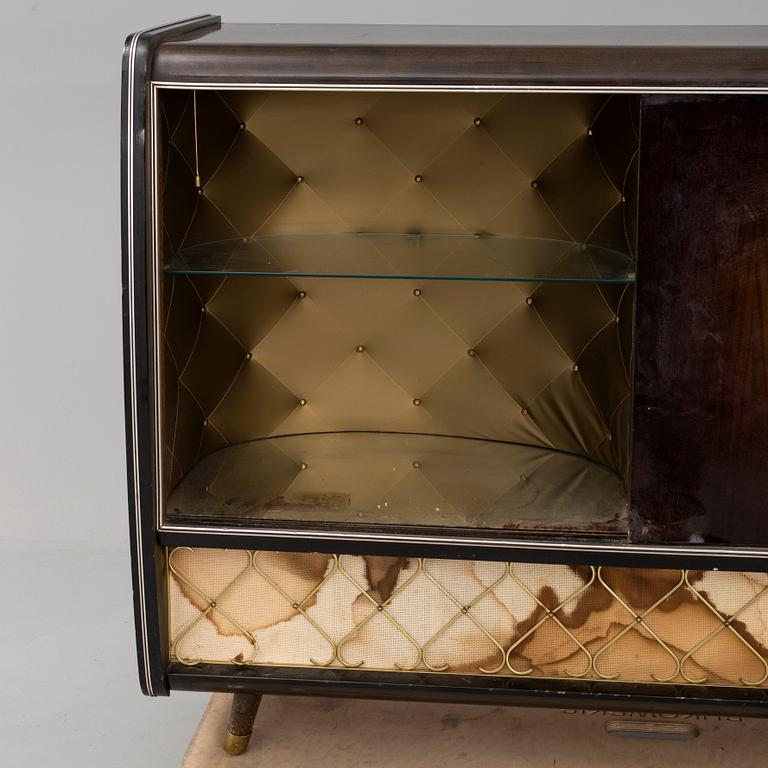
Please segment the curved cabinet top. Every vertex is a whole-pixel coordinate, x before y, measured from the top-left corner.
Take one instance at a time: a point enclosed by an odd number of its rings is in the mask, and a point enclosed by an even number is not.
[[[423,86],[472,86],[509,88],[642,90],[768,90],[768,26],[674,27],[651,26],[641,27],[487,27],[373,25],[224,24],[167,39],[156,48],[151,77],[156,82],[246,84],[323,84]]]

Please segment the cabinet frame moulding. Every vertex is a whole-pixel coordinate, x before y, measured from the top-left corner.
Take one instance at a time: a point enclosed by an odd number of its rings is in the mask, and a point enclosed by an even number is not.
[[[403,554],[414,552],[449,558],[467,557],[488,560],[504,556],[531,562],[609,564],[631,566],[642,563],[653,568],[669,565],[754,571],[765,570],[768,563],[768,548],[632,544],[607,538],[599,542],[546,539],[505,534],[493,536],[474,535],[465,537],[422,531],[386,532],[360,529],[355,532],[329,529],[328,525],[275,527],[255,524],[240,527],[168,522],[164,520],[160,410],[160,339],[157,319],[161,316],[158,278],[163,270],[160,257],[158,174],[158,117],[160,92],[165,89],[194,90],[379,92],[444,93],[565,93],[704,95],[748,94],[768,95],[768,88],[750,87],[536,86],[506,85],[410,85],[406,83],[259,83],[150,81],[148,106],[150,133],[149,147],[148,211],[150,220],[148,257],[149,301],[151,306],[149,339],[151,360],[152,443],[155,504],[154,514],[146,520],[157,533],[159,544],[166,546],[224,546],[236,548],[268,548],[285,551],[313,551],[331,545],[350,553]]]

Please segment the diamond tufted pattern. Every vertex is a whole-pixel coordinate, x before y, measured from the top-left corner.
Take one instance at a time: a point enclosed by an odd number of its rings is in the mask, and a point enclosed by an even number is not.
[[[197,92],[198,149],[196,153],[194,113],[190,91],[164,90],[161,102],[165,134],[164,181],[166,189],[165,221],[170,248],[256,233],[366,231],[487,232],[590,241],[633,252],[637,102],[633,97],[574,94],[465,94],[238,92]],[[202,200],[195,201],[194,178],[197,159],[202,185]]]
[[[265,437],[326,431],[371,430],[479,437],[549,447],[590,457],[624,475],[627,462],[633,294],[629,286],[435,281],[166,275],[164,282],[164,463],[169,491],[204,456],[225,446]],[[165,254],[200,243],[261,234],[367,231],[507,234],[592,242],[632,253],[636,101],[628,97],[577,95],[382,94],[378,93],[197,92],[197,162],[203,190],[195,190],[194,111],[190,92],[167,90],[162,92],[162,214]]]

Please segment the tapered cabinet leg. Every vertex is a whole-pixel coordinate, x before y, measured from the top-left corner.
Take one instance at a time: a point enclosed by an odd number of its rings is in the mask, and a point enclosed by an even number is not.
[[[231,755],[240,755],[247,749],[250,739],[254,721],[262,698],[261,694],[235,693],[232,702],[224,745],[225,752]]]

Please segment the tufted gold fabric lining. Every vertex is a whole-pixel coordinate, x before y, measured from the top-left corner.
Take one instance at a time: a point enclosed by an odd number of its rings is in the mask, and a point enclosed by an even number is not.
[[[462,674],[576,678],[628,682],[688,683],[764,687],[768,684],[768,574],[616,568],[341,555],[182,549],[170,551],[169,596],[172,658],[190,664],[205,662],[436,672]]]
[[[179,275],[164,276],[163,382],[164,468],[169,492],[198,461],[217,449],[267,437],[328,431],[369,430],[477,437],[547,447],[588,457],[625,476],[628,454],[633,289],[628,285],[422,281]],[[589,242],[633,253],[637,101],[624,96],[235,92],[197,92],[197,153],[193,101],[189,91],[163,90],[161,98],[161,183],[163,252],[233,238],[313,232],[486,233]],[[203,185],[200,195],[194,184],[197,169]]]
[[[638,101],[634,97],[579,94],[465,94],[234,92],[198,91],[194,111],[191,92],[165,89],[161,92],[163,225],[167,252],[209,241],[260,234],[367,231],[471,233],[486,232],[588,242],[634,253]],[[203,193],[198,195],[193,181],[198,169]],[[197,115],[197,152],[195,140],[195,111]]]

